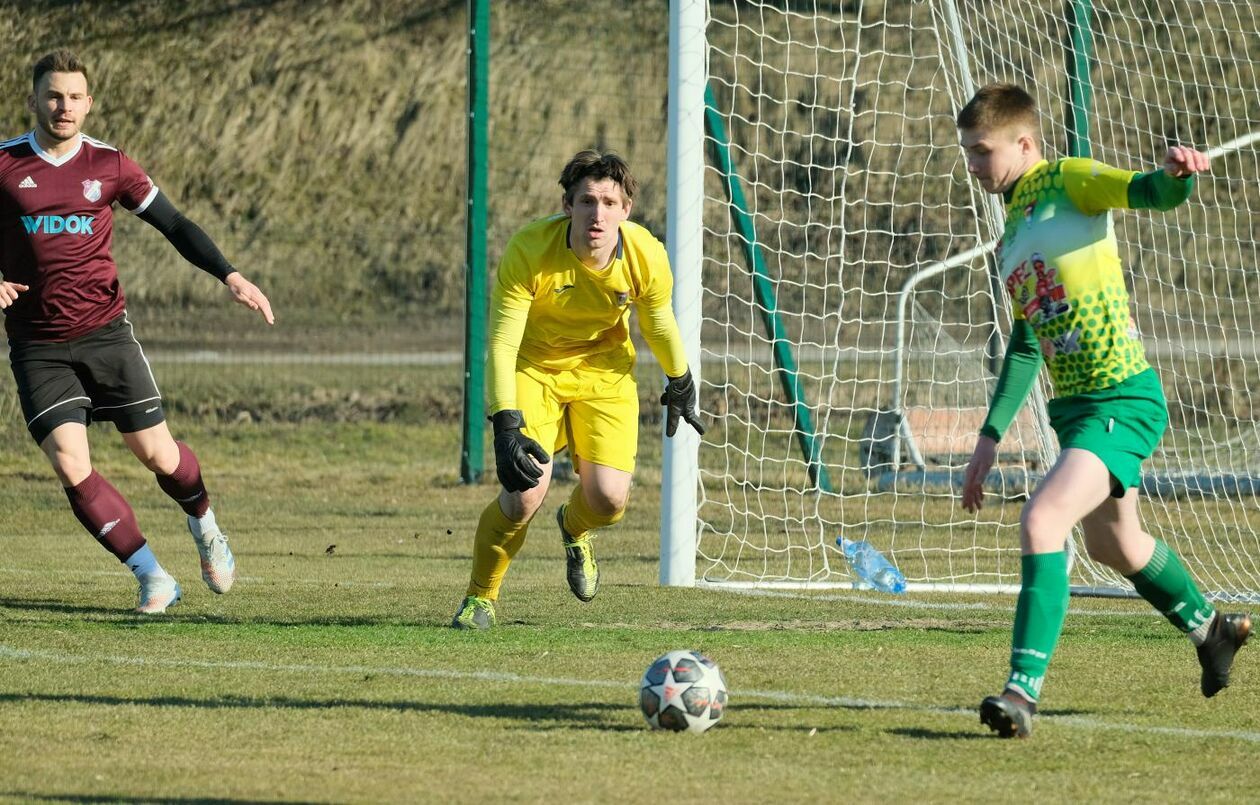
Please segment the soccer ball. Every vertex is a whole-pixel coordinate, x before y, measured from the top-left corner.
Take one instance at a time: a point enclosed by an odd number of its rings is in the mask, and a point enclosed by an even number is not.
[[[716,663],[696,651],[674,650],[658,658],[648,668],[641,679],[639,701],[644,717],[652,728],[682,732],[703,733],[718,722],[724,715],[727,703],[727,685]]]

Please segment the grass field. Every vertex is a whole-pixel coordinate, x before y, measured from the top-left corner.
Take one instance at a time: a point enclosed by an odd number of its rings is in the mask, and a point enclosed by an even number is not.
[[[506,585],[497,630],[465,635],[447,627],[467,580],[473,525],[495,487],[458,483],[461,367],[171,364],[163,352],[345,354],[459,349],[464,305],[465,4],[450,0],[0,1],[3,135],[25,131],[28,65],[53,46],[73,46],[87,58],[97,104],[86,131],[124,148],[273,300],[281,326],[267,329],[232,306],[145,224],[120,215],[116,255],[144,344],[153,350],[176,432],[199,452],[221,522],[233,537],[241,578],[228,597],[206,591],[180,514],[106,427],[93,429],[96,466],[127,495],[160,559],[183,583],[186,601],[163,618],[134,617],[135,582],[75,522],[49,469],[20,427],[7,372],[0,368],[0,801],[77,802],[722,802],[1245,801],[1260,792],[1260,646],[1245,649],[1230,690],[1203,701],[1192,648],[1141,601],[1074,600],[1032,741],[1000,742],[979,725],[974,707],[1004,681],[1014,604],[1010,597],[842,592],[759,595],[657,586],[660,433],[646,414],[638,486],[625,522],[598,542],[605,588],[591,605],[569,595],[552,514],[570,488],[558,483]],[[805,346],[856,345],[881,367],[891,346],[893,289],[926,265],[986,238],[983,214],[957,155],[951,59],[926,21],[939,15],[932,3],[814,3],[824,27],[789,3],[713,3],[709,68],[772,269],[785,330]],[[488,249],[492,265],[515,228],[556,208],[558,168],[579,147],[619,149],[643,181],[633,217],[664,236],[668,4],[494,3]],[[1133,249],[1137,314],[1145,330],[1189,349],[1166,361],[1177,453],[1187,467],[1208,464],[1194,448],[1255,459],[1254,362],[1198,352],[1197,336],[1251,343],[1253,164],[1245,150],[1225,158],[1182,218],[1120,217],[1119,233]],[[1168,139],[1216,145],[1254,129],[1255,84],[1242,3],[1165,22],[1152,3],[1118,3],[1151,29],[1099,5],[1093,82],[1100,159],[1146,167]],[[675,270],[702,272],[712,348],[738,383],[707,386],[733,498],[757,497],[767,555],[818,519],[790,488],[806,486],[777,372],[746,360],[763,314],[722,203],[706,205],[707,260]],[[727,719],[704,737],[650,732],[637,710],[636,681],[653,657],[675,647],[700,649],[721,663],[732,690]],[[912,569],[903,545],[926,545],[921,523],[953,498],[870,504],[867,477],[854,471],[834,477],[844,497],[825,503],[827,522],[897,537],[903,568],[922,577],[1014,522],[1014,506],[975,527],[956,518]],[[1022,29],[1059,41],[1059,24],[1028,3],[962,4],[966,19],[1011,19],[1010,31],[963,26],[991,61],[1057,98],[1062,81],[1057,47],[1026,48]],[[891,373],[824,353],[820,367],[802,362],[813,403],[833,410],[834,464],[852,459],[866,410],[891,400]],[[937,339],[937,319],[970,349],[993,312],[987,271],[970,270],[967,290],[941,291],[911,348],[983,398],[978,361]],[[1248,505],[1165,507],[1162,525],[1203,550],[1195,569],[1222,557],[1254,581],[1258,509]],[[1006,543],[983,545],[992,562],[1014,554]],[[908,400],[934,391],[911,373]],[[707,171],[708,197],[723,196],[717,172]],[[1053,127],[1051,152],[1063,152],[1064,128]],[[1149,65],[1132,70],[1134,42]]]
[[[498,630],[470,635],[446,627],[466,583],[472,528],[493,487],[457,483],[457,431],[450,423],[220,424],[189,416],[175,427],[201,454],[221,521],[232,535],[241,577],[231,594],[216,598],[203,587],[182,518],[106,427],[93,429],[97,466],[129,496],[158,556],[184,585],[185,601],[164,618],[133,617],[134,583],[75,523],[41,456],[8,426],[0,472],[0,585],[0,797],[40,801],[650,801],[664,798],[733,801],[997,801],[1018,795],[1044,801],[1238,801],[1258,789],[1260,674],[1244,651],[1231,688],[1208,702],[1197,691],[1198,670],[1189,644],[1139,602],[1074,600],[1033,740],[1003,743],[979,726],[973,707],[1003,681],[1014,600],[1004,597],[917,596],[903,599],[853,592],[799,596],[757,596],[656,586],[658,490],[639,486],[624,524],[598,542],[606,586],[594,603],[582,605],[568,594],[550,512],[569,488],[557,485],[507,582]],[[697,648],[723,665],[733,702],[725,721],[703,737],[651,732],[637,711],[635,683],[652,658],[672,648]],[[644,476],[654,476],[656,433],[646,432]]]

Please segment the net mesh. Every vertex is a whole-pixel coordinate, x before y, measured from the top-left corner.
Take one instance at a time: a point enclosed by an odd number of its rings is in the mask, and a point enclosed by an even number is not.
[[[910,3],[709,3],[707,29],[711,103],[710,147],[726,142],[742,202],[729,197],[719,158],[706,171],[702,402],[716,423],[701,447],[699,574],[707,581],[797,584],[849,580],[834,537],[867,538],[897,562],[912,583],[1018,584],[1018,507],[1056,452],[1039,394],[1003,443],[987,506],[978,516],[962,511],[956,492],[994,381],[1010,317],[986,248],[1000,235],[1001,206],[969,179],[952,118],[977,86],[996,81],[1020,82],[1034,94],[1042,110],[1047,159],[1067,155],[1069,4],[925,2]],[[1168,144],[1192,144],[1214,155],[1212,173],[1201,178],[1191,201],[1171,213],[1114,213],[1138,324],[1169,401],[1171,427],[1147,467],[1143,526],[1178,550],[1202,585],[1218,597],[1246,597],[1258,588],[1255,476],[1260,474],[1260,436],[1256,429],[1255,234],[1259,171],[1251,140],[1260,136],[1257,70],[1260,11],[1244,0],[1192,2],[1173,20],[1148,1],[1093,2],[1089,149],[1101,161],[1144,171],[1161,164]],[[1123,587],[1128,582],[1079,554],[1072,581],[1082,586]],[[801,400],[791,400],[777,348],[789,347]],[[747,213],[756,242],[730,212],[737,206]],[[775,320],[780,344],[766,336]]]

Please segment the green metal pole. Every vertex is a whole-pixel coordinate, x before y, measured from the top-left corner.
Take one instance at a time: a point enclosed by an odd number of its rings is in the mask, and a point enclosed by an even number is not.
[[[468,0],[468,75],[466,257],[466,289],[463,430],[463,444],[461,456],[461,480],[465,483],[479,482],[483,469],[485,410],[485,380],[487,329],[487,254],[486,249],[488,174],[488,111],[490,32],[490,0]]]
[[[1089,117],[1092,107],[1092,84],[1090,72],[1090,62],[1093,56],[1091,14],[1092,16],[1092,0],[1070,0],[1067,10],[1067,50],[1065,57],[1068,74],[1068,102],[1065,112],[1065,123],[1068,135],[1068,154],[1075,157],[1091,157]]]
[[[821,459],[822,441],[816,434],[798,370],[782,320],[777,311],[777,296],[762,255],[755,228],[741,185],[734,170],[729,141],[721,115],[717,109],[710,88],[705,88],[706,124],[710,137],[712,156],[722,175],[733,222],[742,237],[746,261],[754,278],[754,291],[762,311],[763,324],[771,341],[774,359],[783,391],[794,408],[796,434],[800,448],[805,457],[810,478],[816,487],[825,492],[832,492],[827,469]]]

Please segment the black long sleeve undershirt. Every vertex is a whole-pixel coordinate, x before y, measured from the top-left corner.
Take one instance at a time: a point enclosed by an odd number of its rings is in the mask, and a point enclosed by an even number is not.
[[[208,235],[196,224],[184,216],[160,190],[148,206],[138,217],[156,228],[188,262],[214,276],[222,282],[236,270],[226,259]]]

